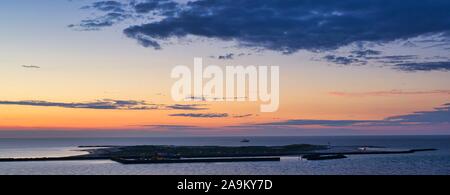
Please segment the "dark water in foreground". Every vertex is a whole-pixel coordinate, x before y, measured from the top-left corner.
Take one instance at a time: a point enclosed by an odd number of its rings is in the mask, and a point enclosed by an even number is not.
[[[346,159],[323,161],[310,161],[300,160],[296,157],[288,157],[282,158],[281,162],[255,162],[221,163],[168,164],[128,165],[122,165],[108,160],[94,161],[46,162],[16,162],[0,163],[0,174],[156,174],[160,175],[173,174],[189,175],[194,174],[223,174],[230,175],[253,174],[282,174],[286,175],[321,174],[404,174],[410,175],[415,174],[441,174],[450,175],[450,136],[342,136],[338,137],[246,137],[252,141],[248,143],[240,143],[241,137],[204,137],[172,138],[79,138],[29,139],[0,139],[0,158],[11,157],[69,156],[84,153],[77,151],[79,145],[212,145],[228,146],[249,145],[281,145],[305,143],[310,144],[320,144],[325,145],[329,142],[334,146],[343,146],[362,145],[379,146],[402,149],[417,148],[436,148],[438,151],[433,151],[409,154],[371,155],[350,156]]]

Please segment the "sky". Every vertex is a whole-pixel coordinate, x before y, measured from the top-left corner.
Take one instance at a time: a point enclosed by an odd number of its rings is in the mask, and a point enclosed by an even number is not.
[[[135,0],[113,1],[85,0],[3,0],[0,5],[0,137],[29,136],[88,136],[92,135],[123,136],[258,135],[345,135],[450,134],[450,11],[450,2],[446,0],[425,1],[377,0],[315,0],[288,0],[284,1],[270,0],[195,0]],[[193,66],[194,57],[202,57],[205,65],[280,66],[280,109],[275,113],[262,113],[259,109],[260,102],[174,102],[169,93],[175,80],[170,77],[171,69],[177,65]]]

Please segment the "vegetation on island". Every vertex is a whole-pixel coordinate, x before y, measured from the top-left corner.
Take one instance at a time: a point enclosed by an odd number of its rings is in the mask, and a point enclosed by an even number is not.
[[[92,150],[90,155],[97,156],[120,157],[144,157],[153,156],[156,154],[164,156],[177,156],[186,158],[199,157],[232,157],[255,156],[275,156],[298,155],[318,150],[328,149],[326,148],[328,147],[320,145],[296,144],[297,145],[275,146],[239,146],[235,147],[215,146],[156,146],[152,145],[146,146],[133,146],[115,147],[96,149]]]

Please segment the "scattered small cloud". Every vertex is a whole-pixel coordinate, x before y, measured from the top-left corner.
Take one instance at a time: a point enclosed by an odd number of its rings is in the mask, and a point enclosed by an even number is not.
[[[67,103],[59,102],[39,101],[35,100],[21,101],[0,101],[0,105],[11,105],[30,106],[53,107],[71,108],[78,109],[87,109],[110,110],[149,110],[158,109],[159,107],[158,105],[146,103],[145,101],[125,100],[102,99],[104,100],[99,100],[91,102],[75,102]]]
[[[435,125],[450,124],[450,104],[448,103],[436,108],[431,111],[423,111],[417,112],[410,114],[389,117],[382,120],[312,120],[298,119],[275,122],[255,124],[256,125],[281,126],[312,126],[335,127],[350,127],[354,126],[359,127],[389,126],[400,126],[423,125]]]
[[[234,54],[232,53],[228,53],[230,54],[226,54],[224,55],[218,56],[218,59],[223,60],[229,60],[234,59]]]
[[[206,101],[206,97],[202,96],[189,96],[185,98],[184,101]]]
[[[416,55],[388,55],[386,56],[368,57],[365,59],[372,60],[376,60],[374,61],[380,63],[384,64],[391,65],[398,63],[403,63],[415,60],[418,60],[418,56]]]
[[[225,118],[229,116],[227,113],[180,113],[178,114],[170,114],[169,116],[180,117],[184,117],[201,118]]]
[[[189,96],[185,98],[184,101],[205,101],[209,100],[216,101],[232,101],[245,100],[249,98],[247,97],[216,97],[198,96]]]
[[[417,91],[413,91],[395,90],[391,90],[389,91],[379,91],[359,92],[341,92],[337,91],[331,92],[328,94],[335,96],[356,97],[360,97],[379,96],[387,96],[408,95],[450,95],[450,90],[437,90]]]
[[[83,20],[78,24],[71,24],[66,27],[70,28],[74,28],[74,29],[87,31],[98,30],[105,27],[109,27],[114,25],[115,24],[131,17],[130,15],[123,13],[118,13],[114,12],[112,13],[108,13],[100,17],[93,18],[89,19],[85,19]]]
[[[207,110],[208,108],[203,107],[207,105],[203,104],[175,104],[173,105],[166,106],[166,108],[176,110]]]
[[[379,51],[378,51],[370,49],[363,49],[359,50],[355,50],[350,52],[354,55],[356,56],[354,57],[361,58],[366,58],[372,56],[380,55],[383,52]]]
[[[235,59],[235,57],[249,56],[253,54],[250,53],[227,53],[227,54],[215,56],[216,55],[211,55],[210,58],[221,60],[230,60]]]
[[[85,6],[80,9],[95,9],[101,11],[107,12],[111,11],[116,12],[124,12],[123,7],[127,5],[116,1],[97,1],[99,2],[95,2],[90,6]]]
[[[323,56],[322,59],[326,61],[334,64],[343,65],[365,65],[367,64],[380,65],[392,68],[392,69],[401,71],[406,72],[416,72],[423,71],[421,72],[432,71],[450,71],[450,62],[448,58],[440,56],[428,57],[420,57],[417,55],[381,55],[382,53],[378,51],[374,50],[369,50],[363,49],[361,50],[355,50],[346,55],[339,55],[331,54]]]
[[[253,116],[253,114],[245,114],[243,115],[234,115],[231,117],[236,118],[245,118]]]
[[[323,57],[326,61],[331,62],[335,64],[344,65],[348,65],[352,64],[353,65],[357,63],[360,64],[360,63],[365,64],[368,62],[364,61],[363,61],[357,58],[352,57],[348,57],[332,55],[327,55]]]
[[[23,68],[37,69],[42,68],[40,66],[30,65],[22,65]]]
[[[207,105],[205,104],[177,104],[169,105],[161,104],[147,103],[146,101],[126,100],[103,99],[95,101],[87,102],[73,102],[69,103],[59,102],[55,102],[36,100],[14,101],[0,101],[0,105],[8,105],[31,106],[56,107],[70,108],[85,109],[100,109],[131,110],[193,110],[191,111],[200,110],[208,110]]]
[[[450,61],[441,61],[439,62],[419,62],[403,63],[394,65],[394,69],[409,72],[428,71],[450,71]]]
[[[338,55],[332,54],[323,56],[323,59],[328,62],[340,65],[356,65],[377,64],[381,64],[386,65],[391,67],[397,64],[401,63],[405,63],[415,61],[418,59],[418,55],[382,55],[381,56],[382,52],[374,50],[366,49],[362,49],[358,50],[352,50],[349,54],[345,55]]]

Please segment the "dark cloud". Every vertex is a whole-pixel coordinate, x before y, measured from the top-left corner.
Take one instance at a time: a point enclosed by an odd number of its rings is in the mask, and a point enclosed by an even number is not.
[[[135,18],[155,17],[160,19],[145,21],[141,24],[127,27],[124,32],[128,37],[136,39],[142,46],[161,49],[161,41],[171,38],[182,38],[191,35],[228,41],[236,41],[242,46],[255,47],[278,51],[285,53],[291,53],[302,49],[315,51],[320,50],[331,50],[354,43],[363,42],[383,43],[396,40],[404,40],[422,35],[439,34],[448,37],[450,29],[450,2],[446,0],[425,1],[421,0],[400,1],[384,0],[339,0],[318,0],[314,1],[306,0],[232,0],[204,0],[190,1],[186,4],[180,4],[172,0],[143,0],[139,1],[133,0],[126,3],[115,1],[100,1],[85,7],[108,13],[129,13]],[[103,22],[85,23],[97,26],[107,26],[115,21]]]
[[[37,69],[42,68],[40,66],[30,65],[22,65],[23,68],[33,68]]]
[[[69,28],[78,28],[82,30],[96,30],[100,29],[104,27],[108,27],[113,25],[126,19],[131,17],[131,16],[125,13],[114,12],[110,12],[98,17],[96,17],[92,19],[88,19],[82,20],[79,25],[78,23],[77,25],[73,24],[68,25]]]
[[[298,126],[315,125],[327,127],[344,127],[357,126],[361,127],[376,126],[400,126],[423,125],[427,125],[450,124],[450,104],[444,104],[443,106],[436,108],[432,111],[428,111],[416,112],[412,114],[402,115],[397,116],[389,117],[383,120],[301,120],[303,119],[295,120],[290,120],[278,122],[267,123],[257,124],[258,125],[281,126]]]
[[[433,124],[450,123],[450,104],[444,104],[443,106],[436,108],[432,111],[427,111],[417,112],[412,114],[396,116],[387,118],[386,121],[400,123],[429,124]]]
[[[425,71],[450,71],[450,61],[442,61],[440,62],[419,62],[403,63],[394,65],[394,69],[410,72]]]
[[[417,0],[405,1],[371,0],[362,1],[358,0],[319,0],[315,1],[301,0],[261,0],[257,1],[251,0],[218,0],[214,1],[206,0],[190,1],[183,9],[179,9],[176,14],[168,16],[161,20],[139,25],[131,26],[123,31],[130,37],[136,39],[141,43],[146,39],[144,46],[160,48],[159,41],[174,37],[179,38],[192,35],[223,40],[236,40],[243,46],[257,47],[289,53],[302,49],[311,50],[320,50],[335,49],[352,43],[365,41],[372,42],[387,42],[401,39],[405,39],[427,34],[446,33],[450,31],[450,2],[446,0],[427,1]]]
[[[82,8],[85,9],[91,8],[96,9],[100,11],[104,11],[106,12],[110,11],[119,12],[124,12],[123,7],[126,5],[116,1],[98,1],[100,2],[95,2],[90,6],[86,6]]]
[[[418,59],[418,55],[381,55],[382,53],[381,51],[361,49],[362,50],[355,50],[351,51],[348,55],[327,55],[322,58],[327,61],[335,64],[344,65],[364,65],[370,62],[377,63],[385,64],[383,65],[393,66],[397,64],[402,63],[412,62]],[[433,60],[434,58],[430,59]]]
[[[315,1],[305,0],[232,0],[200,0],[183,3],[173,0],[130,0],[126,1],[98,1],[82,8],[96,11],[91,18],[83,20],[78,24],[68,25],[72,28],[84,30],[96,30],[113,25],[128,19],[132,23],[139,24],[126,27],[123,31],[127,36],[136,40],[141,46],[162,49],[163,45],[177,42],[167,40],[174,38],[185,38],[193,36],[236,42],[241,47],[246,47],[262,50],[271,50],[289,54],[299,50],[320,51],[332,51],[345,46],[360,45],[356,50],[350,52],[346,55],[333,54],[324,56],[322,60],[341,65],[354,65],[381,64],[399,70],[408,72],[437,70],[442,71],[448,71],[450,62],[434,59],[419,60],[417,55],[382,55],[381,51],[366,48],[361,45],[380,45],[394,41],[401,41],[403,47],[417,47],[416,43],[431,43],[435,47],[444,48],[450,44],[450,1],[446,0],[425,1],[421,0],[400,1],[384,0],[339,0],[319,0]],[[233,59],[241,54],[228,53],[213,58],[225,60]],[[413,44],[412,39],[417,39]]]
[[[218,59],[223,60],[229,60],[234,59],[234,54],[232,53],[228,53],[230,54],[226,54],[224,55],[218,56]]]
[[[115,23],[111,21],[113,20],[107,20],[93,19],[90,19],[86,20],[82,20],[79,26],[85,29],[85,30],[92,29],[97,29],[103,27],[111,26]]]
[[[367,61],[362,61],[356,58],[352,57],[348,57],[332,55],[326,55],[324,58],[326,61],[341,65],[348,65],[352,64],[361,63],[365,64],[366,62]]]
[[[322,58],[329,62],[340,65],[356,65],[377,64],[381,64],[388,67],[398,70],[406,72],[433,71],[450,71],[450,61],[432,61],[435,60],[447,60],[447,58],[438,56],[425,58],[421,60],[418,55],[379,55],[382,53],[377,51],[371,50],[363,50],[359,51],[355,50],[357,51],[352,51],[350,55],[341,56],[337,55],[327,55]],[[423,62],[416,62],[421,61]]]
[[[67,26],[70,28],[74,28],[78,30],[98,30],[103,28],[112,26],[127,19],[142,19],[146,20],[161,16],[169,15],[173,15],[176,11],[178,4],[169,0],[130,0],[126,1],[101,1],[95,2],[90,5],[84,6],[80,9],[93,10],[94,12],[90,18],[82,20],[79,24],[71,24]],[[141,39],[140,43],[143,45],[146,45],[147,41]]]
[[[142,14],[152,12],[158,11],[162,15],[167,15],[174,12],[178,5],[178,3],[168,0],[145,0],[147,1],[137,3],[133,3],[131,4],[135,12]]]
[[[231,60],[235,58],[236,57],[249,56],[253,54],[250,53],[226,53],[226,54],[215,56],[211,56],[209,57],[221,60]]]
[[[365,58],[369,56],[379,55],[383,52],[379,51],[368,49],[367,50],[363,49],[364,50],[355,50],[351,52],[351,53],[355,55],[355,57],[360,58]]]
[[[233,115],[233,118],[244,118],[253,116],[253,114],[246,114],[242,115]]]
[[[224,118],[230,116],[226,113],[182,113],[178,114],[172,114],[168,116],[183,117],[202,118]]]
[[[77,102],[69,103],[54,102],[42,101],[33,100],[25,101],[0,101],[0,105],[10,105],[31,106],[54,107],[72,108],[79,109],[88,109],[111,110],[145,110],[158,109],[158,106],[153,104],[149,104],[144,101],[125,100],[121,100],[103,99],[105,100],[100,100],[92,102],[88,102],[76,103]]]
[[[144,101],[126,100],[122,100],[104,99],[91,102],[74,102],[70,103],[54,102],[36,100],[18,101],[0,101],[0,105],[10,105],[33,106],[58,107],[71,108],[96,109],[105,109],[128,110],[182,110],[208,110],[208,108],[204,107],[208,105],[204,104],[177,104],[169,105],[148,103]]]
[[[415,55],[387,55],[385,56],[379,56],[365,57],[365,59],[370,60],[375,60],[378,62],[386,64],[392,64],[404,62],[408,61],[417,60],[419,56]]]
[[[207,105],[203,104],[175,104],[173,105],[166,106],[166,108],[176,110],[207,110],[208,108],[203,107]]]

